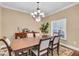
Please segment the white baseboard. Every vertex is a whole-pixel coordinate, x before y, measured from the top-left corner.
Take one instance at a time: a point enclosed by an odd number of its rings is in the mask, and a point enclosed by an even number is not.
[[[79,51],[79,48],[74,47],[66,44],[60,43],[61,45],[65,46],[74,50]]]

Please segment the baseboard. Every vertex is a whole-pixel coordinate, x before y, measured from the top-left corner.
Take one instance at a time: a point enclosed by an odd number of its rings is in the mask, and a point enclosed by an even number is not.
[[[61,45],[65,46],[74,50],[79,51],[79,48],[74,47],[66,44],[60,43]]]

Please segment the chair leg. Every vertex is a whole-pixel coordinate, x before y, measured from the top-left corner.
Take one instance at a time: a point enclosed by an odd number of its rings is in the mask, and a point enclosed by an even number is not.
[[[31,56],[33,56],[32,50],[31,52]]]
[[[49,50],[47,50],[47,56],[49,56]]]
[[[33,52],[31,50],[31,54],[33,57]]]
[[[31,52],[29,48],[29,55],[31,55]]]
[[[53,48],[52,50],[52,57],[53,55]]]
[[[58,44],[57,51],[58,57],[59,55],[59,46]]]
[[[51,49],[51,54],[53,57],[53,49]]]
[[[59,56],[59,49],[57,49],[57,53]]]

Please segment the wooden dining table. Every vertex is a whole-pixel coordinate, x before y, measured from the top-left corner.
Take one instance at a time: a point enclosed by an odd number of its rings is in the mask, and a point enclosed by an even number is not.
[[[15,53],[16,55],[16,51],[29,48],[39,44],[39,42],[41,38],[24,38],[22,39],[13,39],[12,44],[11,42],[11,47],[12,49]]]

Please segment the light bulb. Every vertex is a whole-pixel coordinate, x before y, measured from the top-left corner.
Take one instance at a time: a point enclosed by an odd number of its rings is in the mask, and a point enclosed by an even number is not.
[[[40,22],[41,20],[40,16],[39,18],[38,16],[36,19],[37,22]]]
[[[44,13],[40,13],[41,16],[44,17],[45,17]]]
[[[32,17],[34,14],[35,13],[31,13]]]
[[[42,11],[38,10],[36,11],[39,13]]]
[[[37,15],[37,12],[34,12],[35,15]]]
[[[35,18],[35,15],[32,16]]]

